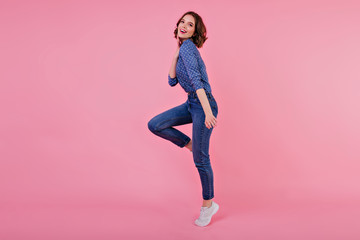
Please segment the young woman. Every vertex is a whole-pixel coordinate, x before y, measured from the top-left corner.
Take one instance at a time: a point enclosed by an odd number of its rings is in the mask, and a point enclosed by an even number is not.
[[[218,211],[219,205],[212,200],[214,196],[213,173],[209,156],[209,144],[210,138],[213,128],[217,125],[218,105],[212,93],[207,74],[205,65],[197,48],[201,47],[207,39],[206,34],[206,29],[201,17],[196,12],[188,11],[178,20],[174,34],[178,44],[170,69],[168,77],[168,84],[173,87],[179,83],[188,95],[187,101],[152,118],[148,123],[149,130],[156,135],[172,142],[181,148],[186,147],[192,152],[195,165],[197,168],[201,179],[203,203],[200,212],[199,218],[195,220],[195,224],[199,226],[205,226],[209,224],[213,215]],[[189,123],[193,123],[192,132],[192,139],[180,131],[172,127]]]

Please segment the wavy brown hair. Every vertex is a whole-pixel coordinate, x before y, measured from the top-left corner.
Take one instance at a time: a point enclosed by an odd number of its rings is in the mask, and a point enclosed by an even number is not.
[[[192,11],[188,11],[181,16],[176,25],[176,27],[174,31],[175,38],[177,38],[178,28],[179,24],[184,16],[189,14],[193,16],[195,20],[195,29],[194,33],[191,38],[195,45],[199,48],[201,48],[206,40],[209,38],[207,36],[206,38],[207,31],[206,33],[206,28],[201,17],[196,13]]]

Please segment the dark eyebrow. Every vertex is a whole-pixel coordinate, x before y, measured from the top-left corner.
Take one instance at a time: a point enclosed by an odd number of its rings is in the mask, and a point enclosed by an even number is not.
[[[186,20],[182,18],[181,20],[185,20],[184,21]],[[193,24],[195,23],[189,22]]]

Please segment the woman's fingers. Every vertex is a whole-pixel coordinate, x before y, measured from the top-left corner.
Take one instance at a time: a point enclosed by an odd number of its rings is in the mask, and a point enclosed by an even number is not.
[[[210,129],[212,127],[216,127],[217,121],[215,117],[214,119],[207,122],[205,120],[205,124],[208,129]]]
[[[212,123],[214,127],[215,127],[217,123],[217,120],[214,116]]]

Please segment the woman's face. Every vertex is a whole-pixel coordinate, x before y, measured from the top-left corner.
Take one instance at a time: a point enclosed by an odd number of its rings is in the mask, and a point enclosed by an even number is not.
[[[182,40],[186,40],[188,38],[192,37],[195,31],[195,18],[191,15],[187,14],[189,15],[185,15],[181,20],[178,26],[178,35]]]

